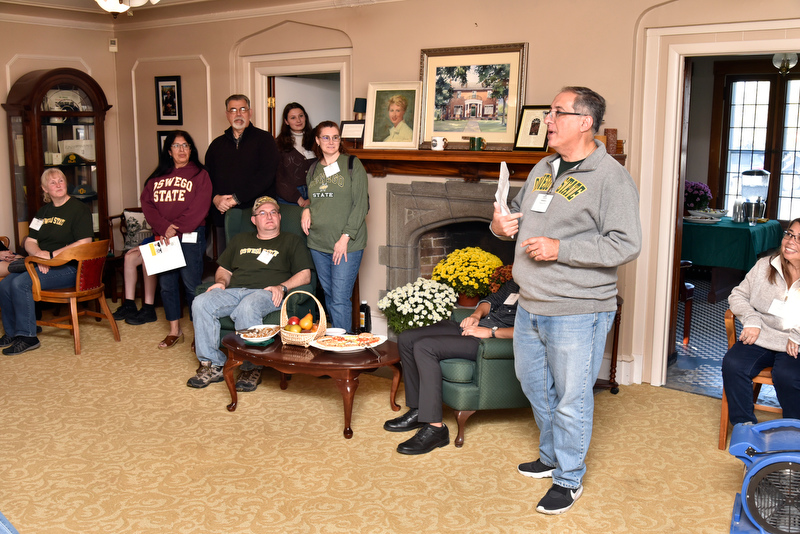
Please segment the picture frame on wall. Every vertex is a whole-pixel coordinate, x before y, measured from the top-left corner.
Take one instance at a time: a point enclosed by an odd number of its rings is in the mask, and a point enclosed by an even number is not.
[[[182,105],[181,82],[180,76],[160,76],[155,78],[157,121],[157,125],[182,125]]]
[[[547,127],[544,122],[544,114],[550,110],[550,105],[527,105],[522,107],[518,123],[514,146],[514,150],[531,151],[547,151]]]
[[[417,149],[421,125],[420,116],[421,82],[412,81],[410,82],[374,82],[369,84],[367,99],[366,126],[364,136],[364,148],[399,149]]]
[[[468,140],[463,143],[453,142],[461,137],[479,135],[487,141],[490,150],[511,150],[514,144],[520,107],[524,104],[527,65],[528,43],[510,43],[506,44],[428,49],[421,49],[420,67],[420,77],[422,81],[422,148],[428,148],[431,138],[435,136],[448,136],[450,148],[467,148]]]
[[[163,149],[167,136],[172,132],[170,131],[157,131],[158,154],[160,154]]]

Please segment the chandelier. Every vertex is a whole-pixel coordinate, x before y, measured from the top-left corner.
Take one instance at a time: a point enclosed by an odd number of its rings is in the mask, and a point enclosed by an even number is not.
[[[152,4],[156,4],[161,0],[95,0],[98,5],[103,9],[108,12],[116,15],[127,11],[132,7],[140,7],[148,3],[148,1]]]

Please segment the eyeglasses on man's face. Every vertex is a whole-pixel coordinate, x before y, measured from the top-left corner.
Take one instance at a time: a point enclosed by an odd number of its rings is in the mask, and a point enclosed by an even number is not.
[[[190,149],[190,145],[186,143],[174,143],[171,145],[172,149],[179,150],[188,150]]]
[[[788,231],[784,231],[783,234],[783,239],[786,240],[791,240],[797,243],[800,243],[800,235],[796,234],[794,234]]]
[[[264,217],[273,218],[278,216],[279,212],[276,210],[264,211],[266,210],[261,210],[254,215],[257,217]]]
[[[568,115],[576,116],[580,116],[584,115],[583,113],[573,112],[569,112],[552,109],[543,112],[543,119],[547,119],[549,115],[555,120],[562,116],[570,116]]]
[[[227,111],[230,114],[237,114],[237,112],[243,114],[247,113],[249,111],[249,107],[243,106],[238,108],[234,107],[229,108]]]
[[[332,136],[324,135],[319,138],[323,141],[328,142],[332,141],[335,142],[339,142],[341,138],[340,135],[334,135]]]

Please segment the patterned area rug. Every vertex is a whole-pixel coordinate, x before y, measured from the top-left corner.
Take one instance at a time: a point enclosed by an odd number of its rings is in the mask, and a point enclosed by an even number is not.
[[[713,304],[706,301],[710,284],[708,280],[700,279],[686,279],[695,286],[689,344],[685,346],[681,343],[683,338],[684,304],[680,303],[678,309],[676,344],[677,361],[668,367],[665,387],[721,399],[722,395],[722,381],[721,368],[722,360],[727,350],[727,342],[724,323],[725,312],[728,308],[728,300],[724,299]],[[773,386],[764,386],[759,397],[761,403],[776,406],[778,405]],[[737,336],[742,326],[737,320],[736,324]]]

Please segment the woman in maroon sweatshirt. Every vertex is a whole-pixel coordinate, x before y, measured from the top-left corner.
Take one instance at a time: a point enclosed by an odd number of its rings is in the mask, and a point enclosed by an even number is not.
[[[211,203],[212,185],[208,174],[199,159],[197,150],[191,137],[186,131],[175,130],[167,136],[160,154],[158,167],[147,179],[141,197],[142,210],[148,222],[163,243],[176,236],[180,242],[187,266],[160,274],[159,279],[166,318],[170,324],[169,335],[158,345],[158,349],[166,349],[184,341],[180,323],[181,308],[180,299],[180,281],[183,286],[190,313],[196,287],[201,282],[206,244],[205,233],[205,221]]]

